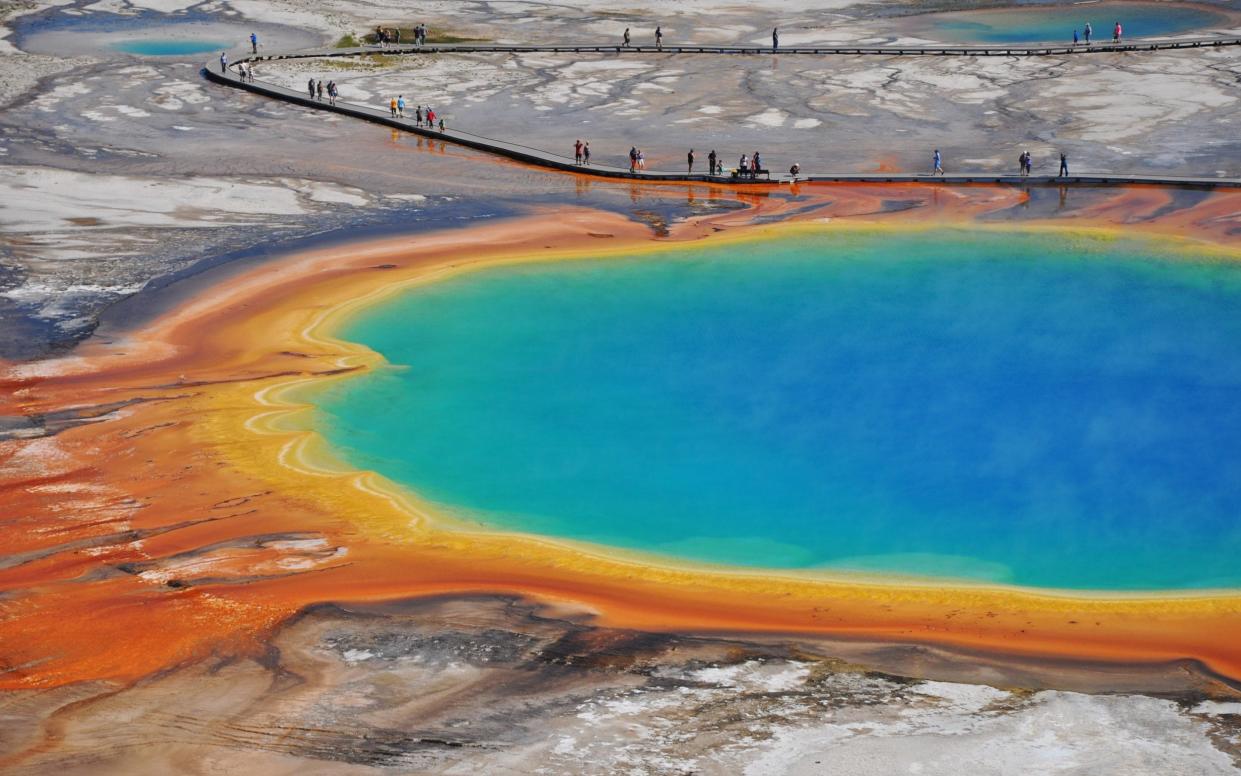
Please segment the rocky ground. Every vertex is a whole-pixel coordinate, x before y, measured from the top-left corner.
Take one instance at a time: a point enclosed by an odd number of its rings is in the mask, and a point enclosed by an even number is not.
[[[960,682],[926,681],[865,666],[933,664],[944,656],[917,648],[765,639],[698,638],[609,630],[516,600],[475,598],[357,608],[319,607],[283,629],[261,659],[191,665],[115,694],[109,687],[82,685],[3,699],[1,744],[8,773],[177,773],[652,774],[1017,774],[1230,774],[1241,760],[1241,703],[1205,700],[1195,691],[1102,695],[1051,689],[1008,689]],[[39,744],[51,726],[57,738],[54,749]]]

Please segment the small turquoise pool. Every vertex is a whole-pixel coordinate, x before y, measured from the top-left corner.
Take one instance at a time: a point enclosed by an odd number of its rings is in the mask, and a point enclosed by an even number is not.
[[[144,56],[174,56],[196,54],[214,51],[222,51],[228,49],[233,45],[227,42],[215,41],[172,39],[143,39],[123,41],[113,44],[112,48],[122,52]]]
[[[1082,3],[948,13],[929,15],[916,22],[910,32],[915,36],[956,43],[1002,43],[1071,42],[1075,29],[1082,36],[1086,22],[1092,24],[1094,41],[1110,41],[1114,24],[1120,21],[1125,39],[1185,34],[1226,24],[1228,19],[1222,14],[1207,9],[1179,3]]]
[[[505,529],[583,540],[709,562],[765,567],[835,569],[1012,583],[1036,587],[1112,590],[1241,587],[1241,264],[1200,255],[1174,243],[1050,232],[943,230],[921,232],[792,232],[757,243],[729,243],[626,260],[565,262],[491,268],[410,290],[359,313],[340,334],[385,354],[391,366],[316,390],[317,427],[348,463],[383,474],[462,517]]]

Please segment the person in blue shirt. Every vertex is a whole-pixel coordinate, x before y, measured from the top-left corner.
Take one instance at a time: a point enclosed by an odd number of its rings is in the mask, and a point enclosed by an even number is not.
[[[257,55],[257,36],[253,31],[250,35],[250,41],[252,45],[252,53]]]

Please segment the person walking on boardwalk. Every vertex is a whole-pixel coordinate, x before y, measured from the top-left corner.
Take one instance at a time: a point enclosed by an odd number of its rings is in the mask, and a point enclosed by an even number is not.
[[[761,159],[760,155],[758,151],[753,154],[751,167],[754,174],[756,175],[762,170],[761,163]]]
[[[1026,167],[1026,154],[1023,150],[1023,152],[1019,154],[1018,162],[1019,166],[1019,175],[1024,176]]]
[[[935,149],[933,156],[933,175],[938,174],[942,176],[944,172],[942,165],[942,157],[939,149]]]
[[[392,118],[397,116],[397,98],[393,96],[390,100],[390,110]]]
[[[1079,36],[1076,27],[1073,32],[1073,45],[1076,46],[1079,44]]]
[[[1118,20],[1114,25],[1113,38],[1113,43],[1118,45],[1121,41],[1122,37],[1122,28],[1121,24]]]
[[[713,148],[708,155],[708,166],[709,168],[708,175],[714,175],[716,170],[717,154]]]
[[[423,110],[421,105],[417,105],[415,112],[415,126],[421,126],[423,119]]]
[[[1025,153],[1024,172],[1027,177],[1032,173],[1032,155],[1027,149]]]
[[[312,78],[308,80],[308,91],[310,99],[314,99],[315,95],[315,80]]]
[[[695,155],[693,149],[690,149],[687,156],[688,174],[692,174],[695,159]]]
[[[662,50],[662,41],[663,35],[661,27],[657,26],[655,33],[656,45],[657,50]]]
[[[794,163],[790,168],[789,173],[793,180],[796,180],[800,173],[800,163]]]
[[[225,52],[222,52],[219,59],[220,63],[221,73],[227,73],[227,56]]]
[[[319,101],[323,101],[324,91],[324,85],[322,80],[318,80],[316,87],[317,95],[316,99]]]
[[[403,95],[399,95],[397,101],[397,116],[400,118],[404,118],[404,110],[406,104],[404,100]]]
[[[583,144],[581,140],[577,139],[574,144],[575,154],[575,165],[582,165],[582,160]]]
[[[429,105],[426,112],[426,120],[428,128],[433,128],[435,121],[435,117],[436,115],[433,109]]]
[[[1087,22],[1084,28],[1084,38],[1086,45],[1091,45],[1092,29],[1091,23]]]
[[[1065,154],[1061,152],[1060,157],[1060,166],[1057,178],[1058,177],[1066,177],[1069,175],[1069,171],[1067,163],[1067,158]]]
[[[774,54],[778,49],[779,41],[778,28],[773,28],[772,37],[772,48]]]
[[[623,47],[630,47],[631,36],[630,33],[630,28],[626,27],[623,34]]]
[[[637,151],[636,147],[632,146],[629,152],[630,169],[630,173],[635,172],[637,163]]]
[[[327,88],[330,104],[334,106],[336,103],[336,99],[338,95],[338,91],[337,86],[334,81],[329,81]]]
[[[589,140],[583,144],[583,163],[586,167],[590,165],[590,151]]]
[[[257,54],[257,36],[253,31],[250,35],[250,40],[252,47],[252,54]]]
[[[642,171],[645,171],[645,156],[643,150],[638,149],[637,154],[637,168]]]

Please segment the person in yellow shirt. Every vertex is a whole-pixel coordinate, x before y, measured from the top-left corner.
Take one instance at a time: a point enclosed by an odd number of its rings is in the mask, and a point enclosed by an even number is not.
[[[390,109],[392,117],[397,117],[397,97],[392,97],[390,101]]]

